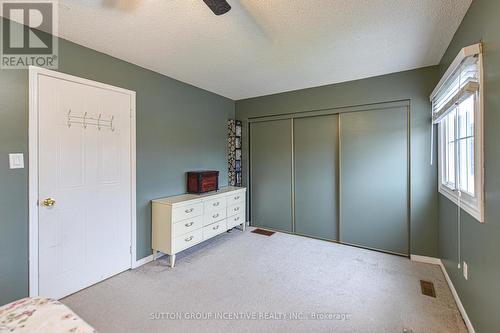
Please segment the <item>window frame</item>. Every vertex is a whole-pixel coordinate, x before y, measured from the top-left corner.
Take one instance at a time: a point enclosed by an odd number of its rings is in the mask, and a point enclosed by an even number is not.
[[[474,119],[474,186],[475,196],[471,196],[466,192],[462,192],[458,190],[459,185],[458,164],[459,164],[457,138],[457,126],[455,123],[455,149],[454,147],[455,182],[453,190],[445,181],[446,179],[444,175],[445,169],[446,148],[447,142],[443,139],[446,132],[444,128],[444,121],[438,122],[438,131],[437,135],[438,139],[438,192],[440,193],[459,206],[465,211],[481,223],[484,223],[484,146],[483,131],[484,127],[483,122],[484,103],[483,74],[483,63],[482,54],[478,54],[479,86],[479,90],[474,94],[475,98]],[[458,122],[458,110],[453,110],[456,114],[455,122]]]
[[[450,145],[448,132],[449,130],[448,121],[451,119],[447,118],[451,115],[451,111],[438,125],[438,146],[440,150],[439,161],[438,163],[441,167],[439,171],[441,176],[440,181],[441,185],[446,189],[450,191],[454,191],[458,182],[456,178],[457,174],[456,165],[456,140],[453,141],[453,163],[454,167],[453,178],[453,182],[448,181],[448,170],[445,169],[448,165],[448,150]],[[455,133],[456,127],[456,112],[453,119],[453,127]],[[442,144],[440,140],[443,140]]]

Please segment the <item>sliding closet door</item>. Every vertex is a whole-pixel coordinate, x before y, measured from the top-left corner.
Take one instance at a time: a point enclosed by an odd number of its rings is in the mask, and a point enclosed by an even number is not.
[[[395,253],[407,255],[409,250],[408,237],[408,109],[404,108],[398,108],[347,113],[340,115],[340,203],[340,238],[342,242]]]
[[[294,120],[294,171],[295,188],[294,192],[295,206],[295,232],[298,234],[331,240],[337,240],[337,216],[338,152],[338,115],[330,115],[316,117],[298,118]]]
[[[288,232],[292,232],[292,209],[291,205],[292,173],[292,148],[291,119],[250,123],[250,157],[251,163],[250,168],[251,176],[251,217],[252,225]]]

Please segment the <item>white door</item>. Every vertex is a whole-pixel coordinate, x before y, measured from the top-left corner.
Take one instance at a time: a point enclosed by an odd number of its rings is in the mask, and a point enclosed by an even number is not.
[[[131,140],[130,119],[131,100],[129,94],[52,77],[40,75],[38,83],[39,151],[38,160],[39,204],[38,208],[39,248],[39,296],[61,298],[107,278],[131,267]],[[95,124],[101,115],[100,128]]]

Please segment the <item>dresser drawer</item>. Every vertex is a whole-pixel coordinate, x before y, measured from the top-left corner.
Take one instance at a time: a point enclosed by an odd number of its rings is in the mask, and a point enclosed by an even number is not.
[[[179,207],[173,208],[172,213],[172,220],[174,223],[186,219],[202,215],[203,209],[203,203],[201,202],[197,202],[199,203],[196,203]]]
[[[172,237],[176,237],[193,231],[202,227],[202,217],[201,215],[196,217],[177,222],[178,223],[173,224],[172,229]]]
[[[239,192],[226,197],[227,202],[227,206],[231,206],[237,203],[244,202],[245,200],[245,192]]]
[[[206,226],[215,222],[222,220],[226,218],[226,209],[227,208],[223,207],[216,210],[205,212],[203,221],[203,225]]]
[[[227,229],[226,224],[226,220],[223,220],[203,227],[203,240],[208,239],[226,231]]]
[[[240,214],[240,213],[244,213],[245,209],[245,202],[240,202],[227,207],[227,215],[228,217]]]
[[[245,216],[244,212],[237,215],[233,216],[227,218],[227,229],[230,229],[235,227],[243,223],[245,223]]]
[[[203,239],[203,233],[201,228],[190,233],[174,238],[172,246],[173,252],[173,253],[177,253],[194,245],[202,241]]]
[[[207,212],[216,210],[221,209],[226,207],[226,200],[224,197],[220,197],[218,198],[209,200],[204,202],[204,211]]]

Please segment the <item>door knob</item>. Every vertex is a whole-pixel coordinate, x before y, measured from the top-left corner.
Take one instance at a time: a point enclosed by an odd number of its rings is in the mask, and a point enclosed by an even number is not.
[[[52,198],[49,197],[42,201],[42,205],[48,207],[54,206],[56,203],[56,201]]]

